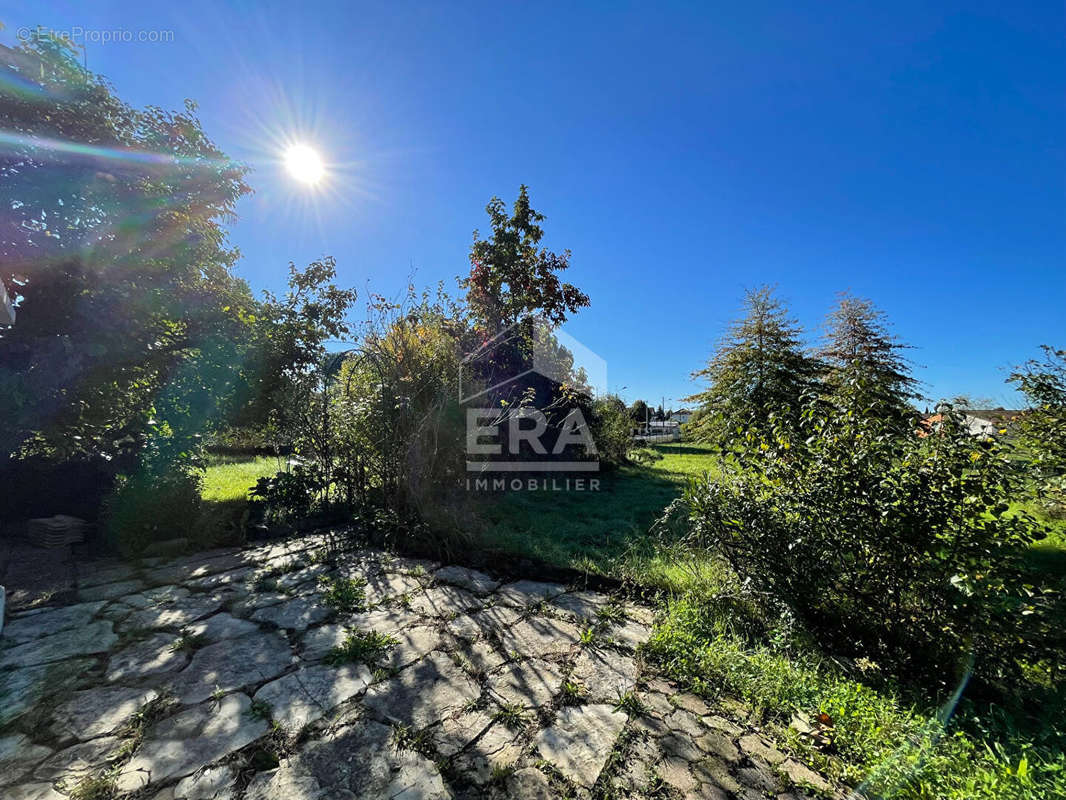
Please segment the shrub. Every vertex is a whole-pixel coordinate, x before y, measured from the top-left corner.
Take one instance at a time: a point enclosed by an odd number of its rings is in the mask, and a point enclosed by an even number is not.
[[[326,485],[320,470],[313,465],[294,464],[290,471],[281,471],[270,477],[259,478],[255,486],[250,492],[251,497],[265,506],[267,519],[274,521],[283,521],[293,517],[299,518],[308,514],[312,509]]]
[[[612,395],[593,402],[591,425],[593,438],[595,442],[599,457],[602,466],[616,466],[627,462],[627,454],[632,441],[631,431],[632,423],[624,404],[620,399]]]
[[[959,414],[945,408],[941,426],[924,438],[875,416],[846,412],[824,402],[811,402],[804,412],[804,434],[779,426],[770,441],[759,439],[726,467],[721,479],[692,483],[685,494],[696,544],[719,551],[754,589],[787,604],[833,652],[866,657],[895,673],[951,686],[971,661],[979,677],[1004,685],[1026,672],[1052,680],[1062,636],[1053,632],[1051,595],[1027,583],[1023,559],[1028,544],[1044,535],[1030,516],[1007,512],[1015,479],[1010,460],[998,444],[969,437]]]
[[[108,542],[122,554],[136,556],[152,543],[191,535],[194,531],[201,507],[201,475],[176,469],[162,475],[146,472],[120,478],[114,493],[104,504],[104,529]]]

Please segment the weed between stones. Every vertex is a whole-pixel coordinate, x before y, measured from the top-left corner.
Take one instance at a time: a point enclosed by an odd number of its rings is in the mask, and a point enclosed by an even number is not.
[[[510,729],[514,730],[518,730],[524,727],[526,720],[522,706],[517,703],[503,703],[494,715],[494,720],[501,722]]]
[[[365,590],[366,581],[360,578],[341,579],[323,576],[318,580],[323,590],[322,597],[324,604],[338,612],[357,612],[367,610],[368,606]]]
[[[325,660],[333,666],[338,666],[350,662],[356,662],[372,664],[381,659],[389,649],[397,644],[397,640],[393,637],[374,631],[364,632],[350,632],[341,644],[331,649]]]

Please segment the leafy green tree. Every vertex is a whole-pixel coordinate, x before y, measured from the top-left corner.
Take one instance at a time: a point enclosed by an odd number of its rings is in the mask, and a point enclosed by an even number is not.
[[[909,365],[902,353],[907,347],[896,339],[889,330],[885,315],[868,300],[844,294],[826,320],[826,340],[818,353],[826,368],[825,378],[826,389],[847,398],[847,407],[869,414],[882,414],[902,422],[911,422],[915,414],[910,403],[919,398],[916,381],[910,373]]]
[[[592,404],[590,424],[601,464],[613,467],[628,461],[628,452],[631,442],[631,419],[623,401],[615,395],[608,395],[598,399]]]
[[[476,380],[491,388],[480,402],[488,407],[501,409],[501,420],[530,406],[541,410],[549,421],[545,441],[551,443],[574,407],[592,414],[591,396],[583,370],[575,369],[573,355],[556,339],[553,328],[565,322],[568,316],[589,305],[589,297],[571,284],[562,282],[558,274],[569,267],[570,251],[557,254],[540,246],[544,216],[531,208],[527,187],[522,185],[510,215],[501,199],[495,198],[486,206],[492,229],[491,237],[483,240],[476,230],[470,254],[471,270],[461,285],[474,327],[466,338],[469,352],[477,352],[478,358],[466,366]]]
[[[2,50],[0,124],[9,139],[0,154],[0,185],[5,213],[0,220],[0,277],[19,304],[18,325],[0,332],[0,460],[38,453],[55,459],[98,454],[110,459],[146,457],[163,464],[187,457],[205,424],[223,415],[240,382],[248,325],[256,307],[246,285],[231,273],[239,253],[228,246],[220,221],[232,215],[237,199],[248,191],[244,168],[225,157],[204,134],[191,101],[182,112],[133,108],[120,100],[104,80],[82,68],[74,52],[56,40],[43,38],[18,50]]]
[[[699,413],[688,426],[688,432],[694,439],[727,445],[731,442],[755,441],[771,436],[769,422],[771,415],[790,424],[798,424],[801,396],[816,384],[820,368],[818,362],[805,353],[801,338],[803,329],[788,315],[787,308],[768,286],[747,292],[744,303],[744,316],[734,322],[705,367],[693,374],[693,378],[709,381],[707,389],[684,400],[698,404]]]
[[[1036,474],[1039,492],[1048,494],[1049,503],[1060,513],[1066,505],[1066,351],[1043,345],[1043,360],[1030,360],[1015,370],[1009,378],[1026,397],[1028,407],[1019,418],[1017,423],[1023,445],[1031,457],[1031,463]]]
[[[571,284],[562,282],[557,274],[569,267],[570,251],[557,254],[539,246],[544,233],[539,224],[545,217],[531,208],[527,187],[522,184],[511,215],[507,215],[504,202],[496,196],[486,207],[492,229],[492,238],[482,240],[476,230],[470,254],[471,271],[461,285],[467,292],[466,298],[475,319],[491,333],[518,320],[525,314],[539,314],[555,325],[564,323],[567,316],[590,304],[588,296]]]
[[[628,412],[632,420],[643,425],[650,417],[650,409],[645,401],[638,398],[630,407]]]

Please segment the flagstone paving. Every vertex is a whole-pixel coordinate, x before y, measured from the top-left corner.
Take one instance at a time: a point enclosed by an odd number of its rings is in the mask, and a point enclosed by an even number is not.
[[[0,796],[14,800],[63,800],[109,784],[114,796],[150,800],[453,800],[583,798],[796,798],[841,792],[777,747],[740,718],[647,673],[638,651],[654,623],[651,609],[579,587],[525,579],[509,582],[473,569],[403,559],[370,549],[335,551],[325,535],[296,540],[132,564],[110,561],[77,566],[77,594],[70,605],[13,614],[0,638]],[[327,590],[351,579],[342,602],[329,604]]]

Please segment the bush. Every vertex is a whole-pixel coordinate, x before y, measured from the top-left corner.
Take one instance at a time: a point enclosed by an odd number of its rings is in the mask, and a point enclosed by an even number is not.
[[[632,440],[631,430],[632,426],[631,420],[624,405],[620,399],[612,395],[595,401],[592,405],[592,416],[590,422],[593,437],[598,453],[601,466],[614,467],[625,463]]]
[[[1024,672],[1027,680],[1053,681],[1062,641],[1054,626],[1052,595],[1028,583],[1022,558],[1029,544],[1044,535],[1030,516],[1008,513],[1008,500],[1016,482],[1010,460],[998,444],[969,437],[957,413],[945,408],[942,425],[924,438],[873,415],[856,414],[821,401],[806,405],[803,434],[778,426],[771,441],[755,440],[718,479],[692,483],[685,494],[696,544],[719,551],[754,590],[786,603],[832,652],[868,658],[889,672],[951,688],[972,663],[977,676],[1002,687],[1015,684]]]
[[[265,518],[272,522],[283,522],[293,518],[303,517],[310,513],[327,484],[320,471],[313,465],[295,464],[290,471],[280,471],[272,476],[259,478],[250,493],[253,500],[262,503],[265,508]]]
[[[201,508],[201,474],[175,470],[161,475],[147,472],[120,478],[114,493],[104,504],[104,529],[108,543],[125,556],[139,556],[151,543],[192,536],[195,532]]]

